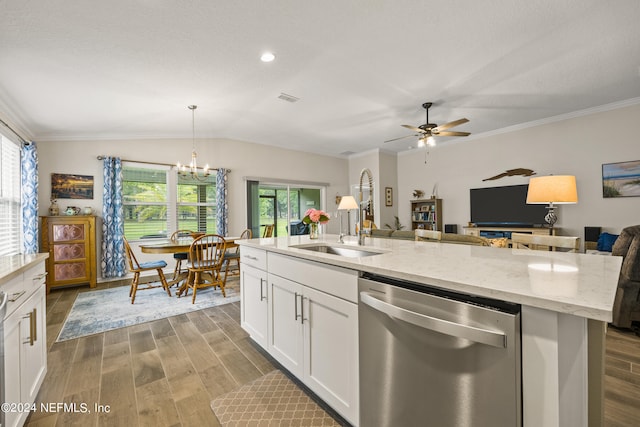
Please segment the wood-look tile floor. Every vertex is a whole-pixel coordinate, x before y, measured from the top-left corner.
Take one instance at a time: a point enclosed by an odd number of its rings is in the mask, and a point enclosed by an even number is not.
[[[605,381],[605,426],[620,427],[640,426],[640,338],[634,332],[608,327],[606,342]]]
[[[69,407],[57,413],[32,412],[26,426],[215,426],[220,425],[210,407],[211,400],[254,380],[275,369],[271,361],[252,345],[247,335],[240,327],[240,303],[234,303],[58,343],[55,340],[78,293],[88,289],[77,288],[53,291],[47,296],[47,310],[48,372],[38,396],[38,402],[57,402],[75,403],[77,412],[72,412]]]
[[[274,363],[251,343],[247,335],[240,327],[240,305],[235,303],[59,343],[54,342],[78,293],[90,290],[85,287],[51,291],[47,298],[48,372],[38,396],[38,402],[59,403],[76,403],[79,411],[81,403],[87,404],[90,413],[75,413],[63,410],[57,413],[32,412],[26,426],[215,426],[220,425],[210,409],[210,401],[275,369]],[[605,427],[640,426],[640,338],[632,332],[609,328],[606,341],[605,406]],[[96,412],[95,404],[110,408],[108,412]],[[103,284],[98,287],[116,286]]]

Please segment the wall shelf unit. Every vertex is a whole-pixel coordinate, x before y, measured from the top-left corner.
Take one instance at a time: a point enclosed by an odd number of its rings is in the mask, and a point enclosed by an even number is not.
[[[429,199],[419,199],[410,201],[411,205],[411,226],[412,230],[418,229],[422,229],[439,231],[443,231],[442,218],[442,199],[433,198]]]

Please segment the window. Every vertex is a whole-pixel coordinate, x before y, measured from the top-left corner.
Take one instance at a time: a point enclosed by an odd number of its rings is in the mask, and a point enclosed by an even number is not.
[[[21,220],[20,152],[20,146],[0,134],[0,243],[0,256],[17,254],[21,252],[21,234],[20,230]]]
[[[295,182],[273,183],[258,181],[247,180],[247,217],[254,236],[261,236],[266,225],[275,225],[274,235],[279,236],[307,234],[308,230],[301,220],[308,208],[320,209],[324,193],[328,184]]]
[[[189,230],[208,233],[216,233],[216,213],[217,209],[216,198],[216,179],[215,175],[209,175],[205,181],[196,181],[188,177],[178,176],[177,219],[178,229],[183,230]]]
[[[188,177],[178,176],[173,169],[166,166],[151,166],[131,163],[123,165],[123,198],[125,237],[130,240],[170,236],[176,229],[186,229],[215,234],[216,226],[216,176],[211,174],[204,182],[195,181]]]

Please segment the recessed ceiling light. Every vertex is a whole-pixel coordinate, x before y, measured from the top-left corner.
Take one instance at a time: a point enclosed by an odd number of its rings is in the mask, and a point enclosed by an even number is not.
[[[274,54],[270,52],[266,52],[262,54],[260,58],[262,62],[272,62],[275,58],[275,54]]]

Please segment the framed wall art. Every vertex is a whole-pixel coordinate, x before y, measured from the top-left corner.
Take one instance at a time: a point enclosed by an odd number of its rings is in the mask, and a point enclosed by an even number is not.
[[[635,197],[640,196],[640,160],[632,161],[602,164],[602,176],[603,198],[628,197]]]
[[[94,183],[94,176],[67,174],[59,174],[53,173],[51,176],[51,199],[93,199]]]
[[[393,206],[393,192],[392,187],[385,187],[385,206]]]

